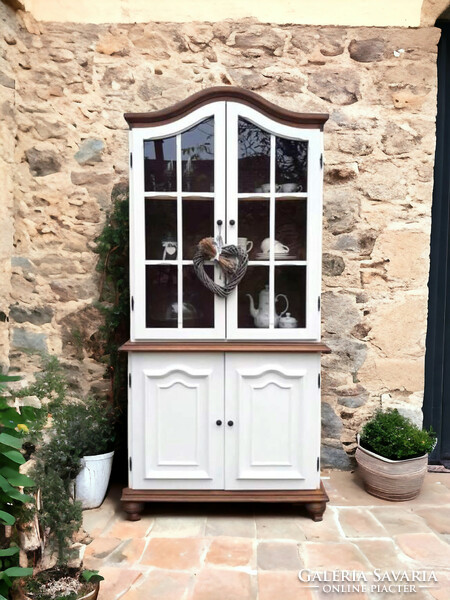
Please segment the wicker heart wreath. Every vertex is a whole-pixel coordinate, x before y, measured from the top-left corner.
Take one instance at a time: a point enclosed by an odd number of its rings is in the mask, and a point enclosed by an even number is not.
[[[248,255],[246,251],[241,248],[234,245],[221,246],[212,238],[204,238],[199,242],[196,253],[193,258],[193,265],[195,273],[205,287],[217,295],[223,298],[227,297],[235,288],[240,282],[246,273],[248,262]],[[204,262],[213,260],[217,261],[225,276],[225,285],[218,284],[211,279],[204,269]]]

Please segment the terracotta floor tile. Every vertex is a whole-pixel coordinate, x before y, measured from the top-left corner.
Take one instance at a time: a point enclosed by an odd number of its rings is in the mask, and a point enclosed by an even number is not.
[[[127,591],[142,575],[140,571],[131,569],[126,569],[122,567],[112,567],[104,566],[102,569],[101,575],[106,579],[100,583],[100,592],[97,600],[113,600]]]
[[[422,532],[427,533],[431,533],[431,531],[424,520],[419,515],[412,512],[410,508],[402,506],[392,506],[389,508],[374,508],[372,512],[376,519],[381,522],[381,523],[387,531],[389,536],[405,533],[417,533]]]
[[[127,520],[123,516],[119,516],[107,531],[108,537],[117,537],[123,540],[127,539],[144,538],[153,525],[154,521],[154,518],[145,516],[139,521],[132,522]]]
[[[395,537],[395,541],[402,551],[410,558],[419,562],[421,568],[450,567],[450,545],[441,540],[437,535],[424,533],[411,533],[409,534],[402,534]]]
[[[192,600],[256,600],[256,582],[249,574],[239,571],[228,569],[224,569],[204,568],[197,577],[192,598]]]
[[[323,521],[319,522],[315,522],[310,518],[305,516],[304,518],[299,519],[298,524],[305,536],[306,540],[311,541],[319,541],[323,542],[328,541],[341,541],[342,536],[337,526],[337,519],[334,510],[330,507],[328,507],[323,516]]]
[[[173,537],[177,538],[186,537],[203,537],[205,533],[206,517],[170,516],[172,517],[156,517],[154,524],[150,532],[150,537]]]
[[[195,538],[151,538],[145,551],[140,564],[154,566],[163,569],[183,570],[198,569],[201,564],[201,560],[210,541],[210,540]]]
[[[138,538],[126,541],[123,545],[118,548],[108,557],[107,561],[110,563],[127,563],[131,564],[139,562],[147,542],[147,539]]]
[[[211,516],[207,518],[206,529],[206,535],[210,536],[254,537],[256,536],[256,530],[255,519],[252,517],[220,516]]]
[[[289,571],[285,572],[281,571],[258,571],[258,600],[313,600],[312,591],[306,588],[304,584],[298,580],[298,571]]]
[[[260,539],[287,539],[299,541],[302,541],[306,539],[305,534],[299,526],[299,519],[295,517],[284,517],[272,516],[258,517],[255,518],[256,524],[257,537]]]
[[[384,570],[399,569],[405,568],[405,562],[402,562],[399,551],[393,541],[388,539],[378,540],[372,539],[356,540],[355,543],[369,561],[374,568],[379,568]]]
[[[298,570],[302,567],[299,555],[297,543],[293,542],[282,542],[262,541],[258,543],[257,554],[257,564],[259,569],[274,571],[278,570],[285,571]]]
[[[122,543],[122,540],[116,537],[100,537],[93,540],[86,548],[85,557],[91,556],[98,559],[103,559],[107,557],[112,552]]]
[[[302,550],[306,568],[317,570],[335,570],[339,569],[346,570],[369,570],[370,566],[367,560],[358,547],[351,543],[308,543],[302,544]]]
[[[438,511],[435,507],[418,509],[413,511],[418,515],[424,519],[429,527],[435,532],[443,534],[450,534],[450,507],[440,506]]]
[[[387,536],[387,532],[384,528],[373,516],[368,509],[362,508],[349,508],[339,508],[338,517],[341,526],[346,536],[352,538],[382,537]]]
[[[253,555],[253,540],[246,538],[218,537],[212,539],[206,558],[205,563],[210,565],[237,566],[247,566],[252,563]]]
[[[194,579],[194,575],[189,573],[169,570],[154,569],[147,575],[143,579],[139,586],[131,590],[122,596],[121,600],[184,600],[192,587]]]

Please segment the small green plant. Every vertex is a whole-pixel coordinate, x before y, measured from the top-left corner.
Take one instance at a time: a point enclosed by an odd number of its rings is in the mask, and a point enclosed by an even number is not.
[[[14,526],[19,507],[27,503],[33,502],[33,497],[20,491],[18,487],[29,487],[34,486],[34,481],[27,476],[20,473],[19,468],[25,461],[22,451],[24,435],[29,429],[28,424],[38,418],[38,410],[30,407],[25,407],[19,412],[11,406],[6,395],[6,386],[9,382],[18,381],[21,377],[10,377],[0,374],[0,524]],[[15,578],[28,576],[32,574],[32,569],[18,567],[18,560],[19,548],[11,542],[12,536],[3,535],[0,540],[0,600],[6,600]]]
[[[82,402],[72,403],[66,403],[57,408],[53,413],[54,427],[58,433],[57,438],[68,441],[73,446],[73,454],[78,457],[102,454],[114,449],[115,433],[114,423],[115,417],[115,411],[108,402],[89,397]]]
[[[399,413],[397,409],[389,409],[383,412],[379,410],[371,420],[364,426],[360,435],[360,443],[366,449],[391,460],[400,460],[418,457],[431,452],[436,442],[436,435],[431,428],[423,431],[410,420]]]

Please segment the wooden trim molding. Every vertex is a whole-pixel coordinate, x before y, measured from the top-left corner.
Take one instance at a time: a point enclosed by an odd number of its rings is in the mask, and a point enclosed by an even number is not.
[[[218,86],[205,89],[170,107],[155,111],[144,113],[125,113],[124,117],[130,128],[134,128],[154,126],[172,122],[184,116],[193,110],[214,101],[236,101],[256,109],[265,115],[281,123],[293,126],[301,126],[305,128],[316,128],[323,129],[324,124],[328,119],[329,115],[324,113],[304,113],[292,111],[278,106],[258,95],[253,92],[238,87],[228,86]]]
[[[120,351],[129,352],[270,352],[305,353],[319,353],[328,354],[332,350],[325,344],[320,342],[264,341],[170,341],[140,341],[136,342],[128,341],[119,348]]]
[[[321,521],[329,498],[321,481],[320,489],[314,490],[185,490],[136,490],[129,488],[123,488],[121,502],[129,520],[140,520],[140,514],[144,508],[144,504],[148,502],[245,502],[272,503],[286,503],[303,504],[311,518],[315,521]]]

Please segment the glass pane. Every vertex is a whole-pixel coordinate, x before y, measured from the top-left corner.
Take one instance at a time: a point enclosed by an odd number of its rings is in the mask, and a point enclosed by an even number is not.
[[[268,193],[270,190],[270,134],[254,124],[240,117],[238,123],[238,143],[239,147],[238,160],[238,189],[239,193]]]
[[[183,217],[183,259],[192,259],[199,243],[202,238],[214,236],[214,202],[212,198],[192,199],[194,198],[184,198],[182,203]]]
[[[166,191],[164,192],[176,191],[177,183],[176,142],[176,137],[144,141],[144,165],[145,191]]]
[[[178,310],[177,299],[177,265],[157,265],[153,266],[146,265],[146,327],[158,328],[178,326],[177,315]]]
[[[207,289],[201,282],[196,275],[192,266],[183,266],[183,292],[184,296],[183,311],[183,328],[214,328],[214,294]],[[206,265],[204,271],[214,280],[214,265]]]
[[[268,199],[258,198],[245,199],[241,198],[238,201],[238,245],[245,249],[249,254],[250,260],[263,259],[268,260],[268,256],[265,256],[261,249],[262,242],[269,237],[269,214],[270,204]]]
[[[147,198],[145,201],[145,223],[146,257],[147,260],[173,260],[177,258],[177,202],[176,198],[165,199]]]
[[[268,294],[269,278],[269,267],[260,265],[262,266],[249,266],[245,276],[238,288],[238,328],[267,328],[269,325],[268,321],[269,311],[268,304],[269,298]]]
[[[277,198],[275,204],[275,260],[306,260],[307,222],[307,203],[306,199],[281,198]]]
[[[186,192],[214,192],[214,117],[207,119],[181,135],[182,173],[182,190]]]
[[[276,305],[276,311],[280,317],[278,324],[278,328],[304,328],[306,325],[306,266],[280,266],[275,268],[275,293],[277,298]]]
[[[276,191],[284,193],[303,192],[307,192],[307,173],[308,141],[293,140],[280,137],[276,137]]]

